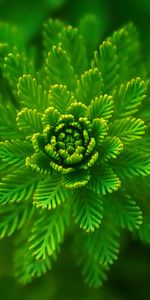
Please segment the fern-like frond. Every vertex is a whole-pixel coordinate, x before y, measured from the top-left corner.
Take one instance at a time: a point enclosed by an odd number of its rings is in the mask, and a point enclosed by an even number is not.
[[[50,210],[55,208],[59,205],[60,205],[68,199],[68,193],[66,189],[62,187],[62,181],[61,176],[52,174],[54,175],[52,176],[51,177],[51,178],[40,181],[34,194],[33,201],[34,205],[39,208],[42,208]]]
[[[142,102],[145,99],[146,95],[146,85],[144,81],[139,78],[135,78],[137,79],[133,79],[125,84],[122,84],[119,88],[114,91],[113,95],[115,106],[115,113],[113,117],[118,119],[132,116],[137,113]]]
[[[7,166],[12,164],[13,168],[17,168],[24,165],[26,156],[30,155],[32,152],[32,148],[31,144],[25,141],[19,140],[9,140],[11,141],[5,140],[7,141],[0,142],[0,157],[1,161],[7,164]]]
[[[103,88],[103,81],[102,76],[98,69],[96,68],[92,68],[94,69],[91,69],[82,74],[80,79],[77,82],[77,87],[75,92],[77,100],[87,105],[90,104],[91,100],[95,99],[95,97],[100,96],[98,95],[102,94]]]
[[[149,131],[150,127],[149,130],[147,126],[145,133],[145,134],[142,139],[142,143],[139,142],[141,141],[136,140],[134,143],[134,147],[136,147],[136,149],[140,152],[144,152],[145,154],[149,154],[150,140],[150,138]]]
[[[3,71],[3,76],[7,79],[9,83],[16,92],[17,85],[19,78],[25,74],[34,74],[34,68],[31,62],[29,61],[24,53],[19,54],[21,53],[15,52],[17,53],[9,53],[7,57],[6,56],[4,60]]]
[[[143,120],[134,118],[126,118],[119,120],[115,120],[110,128],[110,135],[119,137],[120,139],[123,143],[128,145],[129,144],[133,141],[137,139],[141,139],[142,137],[145,133],[146,126]]]
[[[60,47],[53,46],[51,52],[48,53],[48,56],[46,60],[46,64],[45,69],[47,82],[52,85],[57,84],[67,85],[69,89],[73,89],[75,84],[75,78],[74,71],[69,58],[66,52]],[[61,69],[60,67],[61,65]]]
[[[87,106],[84,104],[80,102],[78,102],[74,100],[69,106],[67,110],[68,113],[73,115],[75,118],[75,120],[77,120],[82,117],[85,117],[87,114]]]
[[[114,106],[112,98],[112,96],[109,96],[105,94],[104,96],[102,95],[98,97],[95,98],[95,100],[92,100],[90,105],[89,105],[87,110],[87,114],[90,120],[93,120],[95,118],[102,118],[107,120],[107,119],[111,118],[114,110]]]
[[[33,206],[21,205],[19,204],[17,207],[13,205],[14,206],[10,206],[2,208],[1,207],[0,216],[0,239],[6,236],[11,236],[17,229],[21,229],[23,226],[23,225],[28,223],[33,216],[34,210]]]
[[[61,21],[57,20],[50,19],[44,24],[43,35],[43,41],[45,56],[49,52],[54,45],[58,45],[59,43],[59,38],[58,36],[61,31],[62,31],[63,27],[63,23]]]
[[[100,147],[99,154],[100,156],[99,161],[108,161],[108,160],[113,158],[113,159],[117,158],[118,155],[122,152],[123,148],[123,144],[120,139],[114,136],[114,137],[107,136],[104,140]]]
[[[93,120],[92,125],[92,133],[95,139],[97,144],[97,145],[98,150],[101,145],[103,141],[107,134],[108,129],[108,125],[106,121],[102,118],[97,118]]]
[[[49,107],[45,110],[43,115],[42,116],[42,120],[43,128],[50,125],[51,126],[56,126],[58,122],[60,115],[59,111],[53,107],[51,106]]]
[[[111,219],[109,220],[105,220],[105,216],[102,222],[101,227],[94,233],[96,234],[91,234],[87,237],[86,242],[86,248],[88,253],[98,262],[104,265],[108,265],[113,264],[113,263],[118,257],[120,244],[119,243],[119,238],[120,234],[118,229],[117,227]]]
[[[26,244],[26,242],[24,242],[24,245],[20,246],[19,247],[16,252],[15,255],[14,263],[15,271],[15,275],[20,283],[24,285],[29,283],[34,279],[32,278],[37,278],[46,273],[46,271],[50,270],[52,267],[52,263],[55,259],[56,261],[56,255],[51,256],[44,260],[41,260],[37,261],[28,248]]]
[[[81,228],[87,232],[92,232],[96,230],[100,226],[102,218],[103,218],[103,203],[101,197],[92,191],[88,190],[81,190],[80,192],[76,191],[73,197],[73,216],[75,220],[76,223],[79,224],[80,228]]]
[[[146,176],[150,174],[150,155],[145,153],[134,150],[134,152],[130,150],[123,151],[118,158],[118,159],[113,161],[113,169],[116,170],[117,174],[122,177],[127,177],[132,178],[135,176]]]
[[[93,63],[99,70],[101,72],[104,84],[103,91],[105,93],[110,94],[119,82],[119,69],[118,60],[116,52],[116,47],[109,42],[104,41],[100,47],[99,46],[99,51],[94,53],[94,57],[95,59]]]
[[[106,206],[106,210],[109,215],[116,216],[115,221],[116,224],[123,228],[127,228],[131,231],[134,231],[140,228],[143,219],[142,217],[142,213],[139,207],[135,201],[134,201],[130,195],[128,195],[126,191],[122,192],[119,191],[113,195],[109,196],[106,200],[108,202]]]
[[[63,182],[63,186],[67,189],[81,188],[81,187],[85,186],[88,182],[90,178],[90,175],[88,171],[86,170],[77,170],[70,174],[71,173],[65,174],[64,174],[62,182]]]
[[[42,179],[43,177],[43,175],[50,175],[52,170],[51,171],[50,164],[49,165],[50,161],[49,158],[48,160],[46,154],[43,154],[40,152],[36,153],[33,154],[33,155],[26,157],[25,166],[31,170],[37,172],[37,173],[42,175]]]
[[[47,108],[49,104],[48,97],[48,91],[45,89],[44,89],[43,85],[39,84],[38,84],[37,80],[30,75],[23,75],[23,76],[19,78],[19,81],[17,85],[18,90],[19,102],[21,103],[22,107],[26,107],[39,110],[40,111],[42,111]]]
[[[70,59],[72,65],[74,69],[76,74],[81,74],[86,70],[87,66],[86,50],[84,44],[83,37],[79,35],[78,30],[77,28],[73,28],[72,26],[68,26],[68,27],[63,28],[59,35],[59,40],[62,47],[67,53]]]
[[[41,117],[42,119],[42,114],[40,113],[35,109],[33,109],[23,108],[22,110],[18,112],[16,120],[17,120],[17,124],[19,129],[22,133],[24,135],[27,137],[29,137],[33,135],[34,133],[38,132],[42,132],[42,122]]]
[[[21,169],[16,171],[12,174],[10,174],[3,178],[2,179],[0,183],[0,205],[5,205],[9,203],[11,203],[25,201],[32,197],[35,187],[38,181],[38,176],[35,172],[34,176],[33,174],[34,173],[27,170]]]
[[[106,271],[110,270],[109,269],[109,267],[102,264],[101,264],[90,255],[83,254],[78,261],[78,264],[81,266],[82,274],[84,278],[85,283],[89,285],[91,287],[97,288],[101,286],[102,286],[103,282],[107,279]]]
[[[67,86],[65,85],[60,85],[57,84],[52,86],[49,92],[49,101],[50,105],[57,109],[60,113],[64,114],[64,113],[69,105],[73,100],[74,99],[70,92],[67,90]]]
[[[13,136],[13,139],[20,138],[21,136],[21,135],[17,126],[16,119],[16,110],[15,106],[10,103],[9,104],[4,106],[5,105],[0,104],[0,137],[4,139],[12,139]]]
[[[140,75],[140,71],[141,59],[141,49],[137,30],[134,24],[130,23],[125,26],[119,30],[114,32],[112,36],[113,37],[108,38],[108,42],[111,42],[116,48],[117,55],[118,57],[118,62],[120,67],[119,74],[120,72],[120,77],[122,81],[127,80],[134,77],[135,76]],[[137,73],[139,70],[139,74]]]
[[[38,260],[43,260],[47,259],[48,256],[51,256],[58,250],[59,246],[63,241],[66,228],[68,221],[69,214],[68,213],[68,207],[64,207],[62,208],[58,208],[50,212],[43,212],[42,214],[38,214],[36,219],[34,221],[29,240],[30,245],[30,249],[32,253],[36,258]]]
[[[94,167],[92,171],[91,178],[89,185],[90,189],[91,189],[98,194],[103,195],[108,194],[106,193],[111,193],[119,189],[121,182],[120,180],[114,172],[109,168],[105,168],[102,166],[98,166],[100,167]]]

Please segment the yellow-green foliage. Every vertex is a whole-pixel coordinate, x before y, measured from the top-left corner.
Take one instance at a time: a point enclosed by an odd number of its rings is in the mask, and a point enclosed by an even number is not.
[[[137,31],[133,24],[129,24],[115,33],[100,45],[99,49],[94,53],[92,61],[88,61],[88,44],[80,33],[80,29],[64,26],[61,22],[50,20],[44,27],[43,59],[41,68],[37,70],[34,63],[34,57],[26,49],[19,34],[6,24],[0,23],[0,33],[3,37],[0,47],[0,61],[2,80],[7,82],[8,91],[1,92],[0,117],[0,169],[1,173],[0,192],[0,237],[11,236],[18,228],[20,232],[15,258],[16,274],[21,283],[31,282],[32,278],[41,275],[51,268],[52,262],[56,259],[67,231],[76,239],[75,254],[81,267],[86,282],[91,286],[98,287],[106,277],[105,273],[113,262],[118,258],[119,248],[119,239],[121,228],[126,228],[133,232],[139,231],[139,235],[142,240],[149,242],[150,230],[147,203],[140,201],[138,194],[138,181],[145,190],[149,188],[150,162],[150,156],[149,119],[147,111],[150,107],[149,102],[149,83],[146,77],[146,69],[142,62],[142,56]],[[82,32],[86,31],[87,18],[82,24]]]

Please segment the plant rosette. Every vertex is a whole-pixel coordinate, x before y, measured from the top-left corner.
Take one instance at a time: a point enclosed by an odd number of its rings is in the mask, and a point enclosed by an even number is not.
[[[3,77],[12,93],[8,93],[8,102],[1,101],[0,110],[0,132],[1,138],[0,147],[1,171],[0,194],[0,236],[12,235],[16,229],[21,229],[18,248],[15,255],[16,274],[22,283],[26,283],[50,269],[52,261],[56,259],[65,235],[68,230],[76,236],[78,262],[82,266],[83,274],[87,283],[96,287],[100,285],[105,278],[105,273],[113,262],[117,259],[119,251],[119,234],[121,228],[128,228],[131,232],[139,231],[139,236],[146,240],[146,232],[143,228],[147,222],[146,203],[141,203],[133,187],[138,179],[141,183],[144,176],[143,185],[146,189],[149,185],[150,164],[149,145],[149,130],[148,103],[149,83],[146,79],[146,73],[142,62],[140,44],[134,24],[129,24],[115,33],[100,45],[99,49],[95,52],[92,62],[88,62],[88,51],[84,44],[84,37],[79,30],[70,26],[66,27],[60,22],[50,20],[44,27],[44,50],[42,67],[37,71],[34,66],[32,55],[26,54],[18,35],[19,50],[9,40],[2,44],[0,65]],[[87,18],[84,30],[86,34]],[[2,32],[4,24],[0,24]],[[73,224],[73,220],[80,228]],[[11,28],[7,27],[8,33]]]

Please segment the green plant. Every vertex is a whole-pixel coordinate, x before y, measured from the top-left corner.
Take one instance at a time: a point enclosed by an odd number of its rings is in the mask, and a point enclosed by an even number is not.
[[[145,241],[149,241],[148,205],[146,198],[143,202],[138,194],[138,187],[139,181],[144,190],[149,189],[150,160],[149,149],[150,142],[149,135],[149,84],[141,55],[141,49],[137,31],[133,24],[129,24],[120,30],[116,31],[112,36],[102,43],[94,55],[92,62],[87,59],[88,48],[84,46],[84,38],[80,34],[80,30],[64,26],[61,22],[50,20],[44,27],[44,51],[41,69],[36,70],[33,59],[33,55],[28,52],[18,36],[19,49],[16,42],[10,41],[10,34],[6,37],[3,23],[0,30],[5,34],[0,50],[1,56],[0,64],[1,68],[2,80],[7,83],[9,93],[5,88],[5,93],[1,95],[0,116],[0,131],[1,141],[0,145],[1,171],[0,194],[0,238],[11,235],[19,228],[20,232],[15,238],[17,245],[15,257],[15,273],[21,283],[26,283],[50,269],[60,250],[65,234],[75,236],[73,250],[81,267],[85,280],[89,285],[98,287],[106,277],[105,273],[113,262],[118,258],[120,229],[125,227],[134,233],[138,231],[141,238]],[[11,30],[8,25],[7,32]]]

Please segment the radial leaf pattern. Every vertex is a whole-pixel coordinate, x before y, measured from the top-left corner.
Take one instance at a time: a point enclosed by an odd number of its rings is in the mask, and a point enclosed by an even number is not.
[[[99,50],[94,53],[92,62],[88,61],[89,54],[83,38],[79,33],[77,28],[65,26],[60,22],[51,20],[44,26],[44,42],[43,65],[37,71],[29,54],[21,51],[20,45],[15,49],[7,46],[7,36],[4,40],[7,49],[6,54],[1,60],[1,72],[12,92],[8,97],[7,105],[0,104],[0,169],[1,173],[0,190],[0,237],[13,234],[16,229],[22,228],[19,239],[22,243],[16,255],[16,275],[22,283],[30,282],[33,278],[41,275],[51,268],[51,261],[55,260],[62,244],[67,229],[76,236],[77,246],[79,250],[79,260],[85,280],[90,286],[99,286],[106,277],[105,273],[109,267],[118,257],[120,229],[125,227],[132,231],[138,230],[142,224],[139,236],[144,240],[149,241],[149,225],[144,214],[146,209],[134,192],[134,185],[137,179],[145,178],[145,188],[147,178],[150,173],[150,160],[149,117],[144,105],[148,105],[147,84],[143,80],[143,67],[139,56],[140,44],[134,26],[130,24],[118,31],[100,45]],[[136,43],[137,47],[132,47],[132,37],[137,39]],[[136,73],[136,62],[138,66]]]

